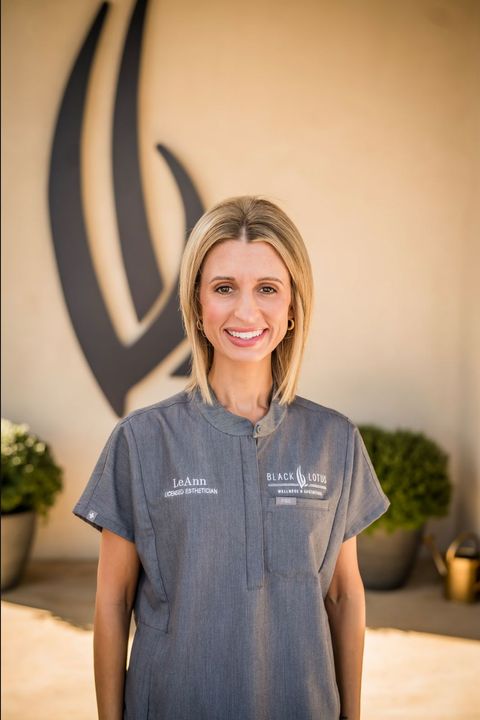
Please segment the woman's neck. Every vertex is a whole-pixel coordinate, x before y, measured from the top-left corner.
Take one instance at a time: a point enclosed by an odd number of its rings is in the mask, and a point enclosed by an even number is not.
[[[214,362],[208,376],[208,380],[220,404],[232,413],[250,419],[254,424],[268,413],[273,382],[271,369],[270,358],[268,363],[249,363],[224,366]]]

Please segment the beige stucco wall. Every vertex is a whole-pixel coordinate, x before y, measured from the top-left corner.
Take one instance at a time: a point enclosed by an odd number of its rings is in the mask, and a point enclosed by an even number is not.
[[[182,217],[174,183],[153,146],[162,141],[178,155],[195,181],[206,206],[232,194],[265,193],[290,213],[304,236],[316,272],[316,307],[299,393],[344,412],[357,422],[370,421],[424,431],[448,450],[456,491],[450,517],[431,524],[444,546],[459,528],[480,529],[480,438],[479,236],[478,51],[479,5],[474,1],[418,0],[393,4],[390,0],[285,2],[250,0],[240,3],[151,0],[144,50],[140,110],[142,166],[148,212],[158,255],[168,279],[172,280],[182,247]],[[3,3],[3,149],[3,415],[27,423],[52,446],[65,471],[65,491],[37,535],[34,550],[36,557],[87,557],[96,554],[99,536],[70,512],[116,419],[84,360],[64,304],[50,237],[47,201],[47,174],[53,127],[65,80],[99,3],[88,0],[11,0]],[[115,75],[132,1],[114,1],[96,60],[84,136],[85,197],[95,263],[117,332],[126,343],[138,334],[115,237],[109,147]],[[128,393],[128,411],[180,391],[183,382],[166,375],[186,354],[183,346]]]

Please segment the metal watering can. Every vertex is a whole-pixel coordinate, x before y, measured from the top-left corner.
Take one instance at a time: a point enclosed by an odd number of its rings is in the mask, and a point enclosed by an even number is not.
[[[424,542],[431,550],[435,564],[439,572],[444,578],[444,592],[446,599],[471,603],[476,601],[476,595],[480,590],[480,542],[478,536],[472,532],[463,532],[451,543],[446,552],[445,559],[438,550],[433,535],[425,535]],[[466,543],[473,543],[473,547],[468,545]]]

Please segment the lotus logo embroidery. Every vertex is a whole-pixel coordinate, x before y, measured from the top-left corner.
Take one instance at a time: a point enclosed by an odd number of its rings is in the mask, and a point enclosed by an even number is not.
[[[302,468],[299,464],[295,471],[283,471],[266,473],[267,484],[269,488],[275,489],[276,494],[292,495],[293,494],[302,494],[325,497],[327,490],[327,479],[325,474],[316,472],[302,473]]]
[[[140,337],[128,346],[118,338],[111,320],[96,276],[89,246],[81,188],[88,183],[81,170],[81,139],[92,65],[110,5],[103,2],[94,20],[71,70],[59,109],[52,145],[49,176],[49,205],[52,236],[57,266],[67,309],[82,351],[102,391],[118,416],[124,415],[126,393],[172,352],[185,339],[178,304],[178,275],[160,311]],[[142,40],[147,0],[138,0],[135,5],[127,32],[117,83],[113,120],[111,154],[114,197],[119,243],[133,306],[138,320],[142,320],[164,292],[164,286],[154,252],[144,204],[138,150],[137,99]],[[152,143],[152,153],[159,153],[167,165],[178,188],[184,208],[185,226],[185,240],[204,210],[197,192],[185,169],[172,152],[163,145]],[[187,375],[189,370],[188,357],[173,371],[173,375]]]
[[[305,476],[301,473],[301,468],[300,464],[297,468],[296,472],[296,476],[299,487],[302,488],[306,485],[306,481]]]

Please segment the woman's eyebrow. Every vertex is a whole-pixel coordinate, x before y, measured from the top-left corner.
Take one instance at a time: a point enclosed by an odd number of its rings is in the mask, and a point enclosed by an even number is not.
[[[230,276],[216,276],[210,280],[209,283],[210,284],[214,282],[219,280],[230,281],[235,281],[235,278]],[[258,278],[257,282],[270,281],[274,281],[279,283],[283,285],[283,281],[278,278],[271,276],[266,277]]]

